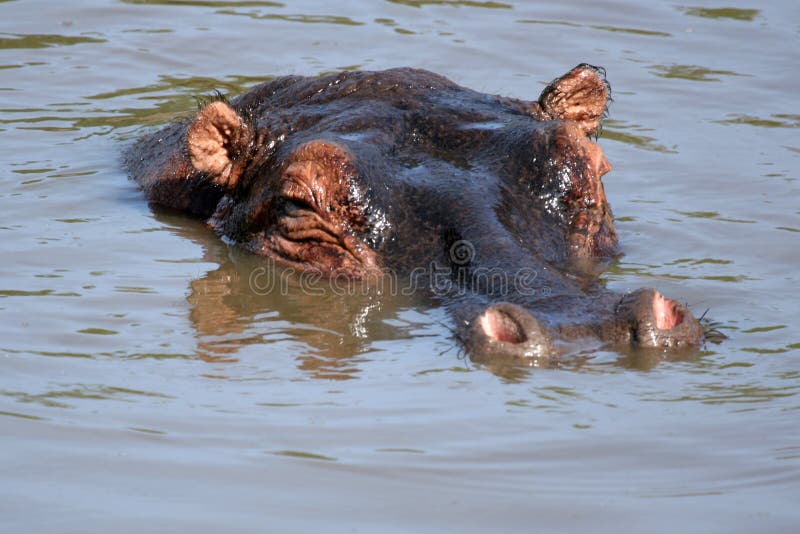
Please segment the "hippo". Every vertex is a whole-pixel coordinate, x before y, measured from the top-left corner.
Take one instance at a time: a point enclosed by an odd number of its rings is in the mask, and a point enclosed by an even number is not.
[[[222,239],[279,265],[336,279],[375,281],[390,275],[407,281],[417,292],[448,308],[456,338],[474,361],[548,366],[588,342],[598,347],[668,352],[691,350],[704,342],[704,328],[685,306],[648,287],[621,295],[605,288],[599,275],[618,253],[618,237],[601,178],[612,169],[596,139],[611,96],[604,69],[582,63],[547,85],[535,101],[486,94],[465,88],[440,75],[420,69],[398,68],[382,71],[350,71],[319,77],[287,76],[264,82],[230,100],[219,94],[202,103],[194,117],[176,121],[136,142],[126,153],[126,166],[150,202],[204,219]]]

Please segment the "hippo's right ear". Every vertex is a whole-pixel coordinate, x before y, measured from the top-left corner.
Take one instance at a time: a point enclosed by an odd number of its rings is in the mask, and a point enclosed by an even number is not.
[[[222,101],[215,101],[205,106],[189,126],[186,139],[190,160],[195,170],[206,174],[215,183],[226,189],[234,187],[244,169],[242,164],[254,138],[253,130],[231,106]]]

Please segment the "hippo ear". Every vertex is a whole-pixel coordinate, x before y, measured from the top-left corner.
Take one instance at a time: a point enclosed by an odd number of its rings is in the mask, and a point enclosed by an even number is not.
[[[559,119],[575,120],[587,136],[596,133],[606,109],[610,94],[610,88],[605,79],[605,73],[603,69],[586,64],[581,64],[548,85],[543,91],[538,100],[545,118],[552,120]]]
[[[215,101],[204,107],[188,128],[187,144],[191,165],[198,171],[207,174],[212,181],[225,188],[233,187],[241,174],[242,165],[236,165],[247,152],[253,138],[253,131],[233,108],[225,102]]]

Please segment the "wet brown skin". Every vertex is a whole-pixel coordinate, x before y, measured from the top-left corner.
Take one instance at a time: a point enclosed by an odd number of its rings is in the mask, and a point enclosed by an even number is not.
[[[547,86],[536,102],[477,93],[427,71],[403,68],[377,72],[346,72],[321,78],[287,77],[261,84],[229,102],[212,101],[190,120],[175,123],[138,142],[127,154],[127,167],[151,201],[204,218],[220,236],[253,252],[298,269],[370,280],[388,271],[414,283],[424,293],[448,306],[458,336],[474,359],[545,365],[564,353],[572,340],[590,338],[618,346],[673,350],[700,345],[704,331],[688,310],[648,288],[623,296],[604,289],[596,277],[617,251],[617,238],[601,179],[611,168],[598,144],[591,140],[605,112],[610,92],[601,69],[581,64]]]

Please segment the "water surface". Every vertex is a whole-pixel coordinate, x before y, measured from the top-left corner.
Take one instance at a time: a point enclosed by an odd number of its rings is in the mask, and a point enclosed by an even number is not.
[[[468,1],[196,1],[154,0],[53,2],[21,0],[0,3],[0,429],[0,529],[11,532],[183,530],[360,531],[590,531],[790,532],[800,521],[800,358],[798,267],[800,260],[800,114],[797,103],[800,10],[794,1],[695,3]],[[446,313],[411,298],[375,295],[310,297],[297,291],[260,296],[249,282],[260,261],[225,245],[199,222],[149,207],[120,165],[120,153],[137,137],[196,108],[198,97],[217,89],[232,95],[270,77],[409,65],[439,72],[463,85],[491,93],[534,99],[547,82],[582,61],[606,67],[615,97],[600,141],[615,169],[605,179],[624,253],[603,278],[617,292],[651,285],[717,321],[728,339],[685,359],[637,358],[602,350],[556,370],[492,369],[471,364],[454,346]]]

